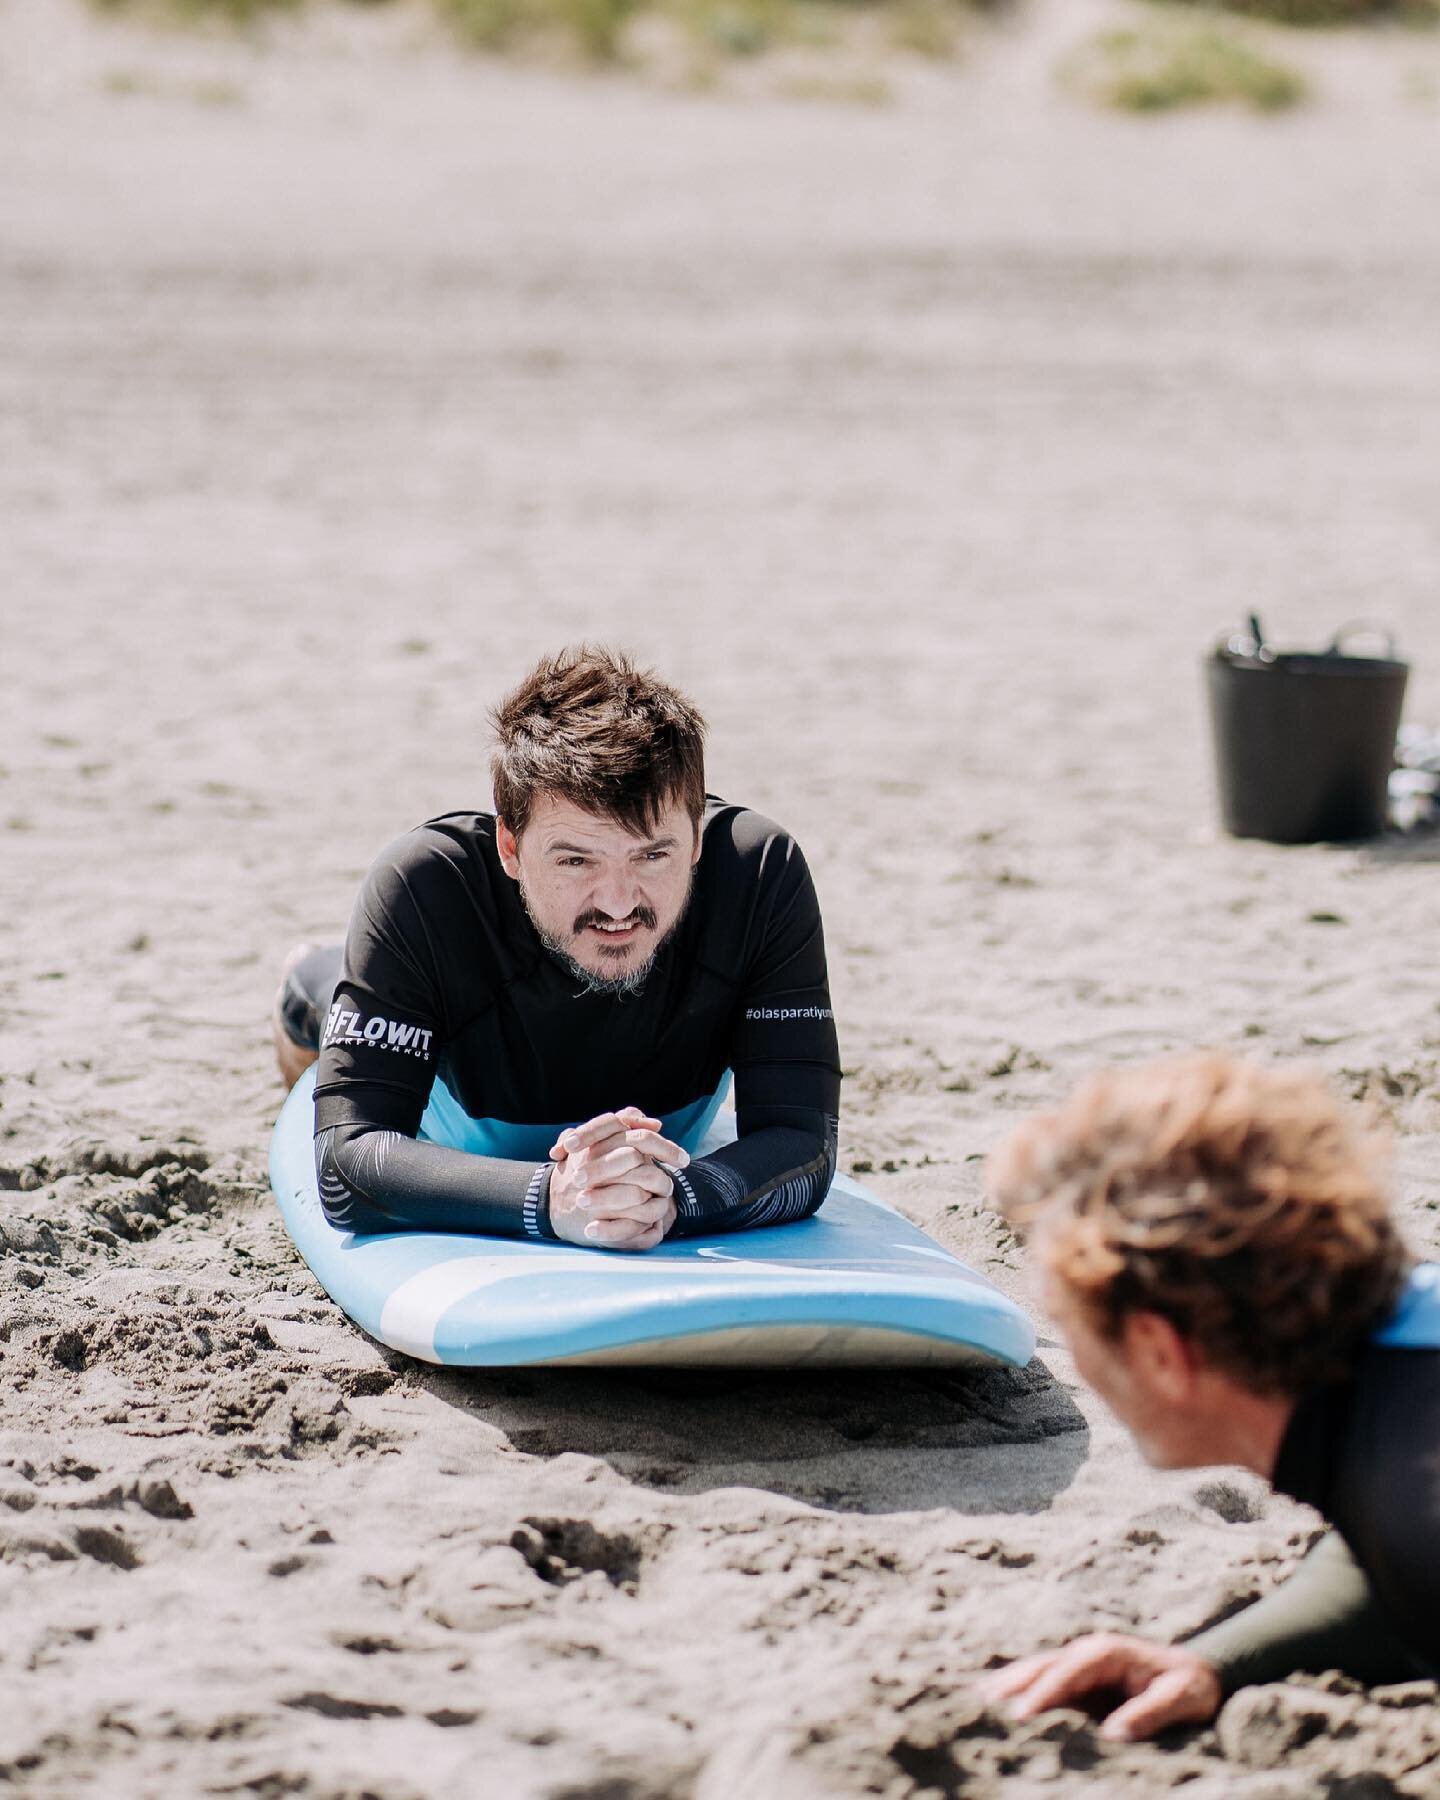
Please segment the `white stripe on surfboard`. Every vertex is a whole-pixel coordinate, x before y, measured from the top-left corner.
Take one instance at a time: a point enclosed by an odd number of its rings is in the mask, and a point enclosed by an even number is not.
[[[387,1298],[381,1313],[379,1335],[386,1344],[424,1361],[440,1362],[435,1340],[440,1320],[450,1308],[472,1295],[505,1280],[537,1273],[535,1266],[515,1256],[493,1257],[476,1255],[442,1261],[416,1273],[397,1286]],[[594,1267],[593,1253],[576,1252],[572,1254],[557,1252],[551,1266]]]
[[[595,1251],[546,1249],[527,1254],[498,1257],[473,1255],[441,1261],[407,1278],[386,1298],[377,1333],[383,1342],[422,1361],[440,1362],[435,1339],[443,1316],[453,1307],[476,1294],[506,1281],[564,1272],[579,1272],[608,1278],[645,1274],[653,1282],[658,1275],[673,1273],[677,1282],[694,1281],[697,1265],[742,1275],[763,1274],[785,1277],[797,1287],[881,1292],[894,1281],[903,1285],[906,1277],[880,1275],[873,1271],[809,1269],[786,1262],[714,1256],[701,1263],[703,1248],[696,1260],[654,1262],[640,1257],[608,1256],[602,1263]]]

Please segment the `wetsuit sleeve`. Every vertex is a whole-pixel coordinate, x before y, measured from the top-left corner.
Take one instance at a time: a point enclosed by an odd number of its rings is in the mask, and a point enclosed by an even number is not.
[[[1215,1667],[1226,1696],[1243,1686],[1281,1680],[1298,1671],[1318,1673],[1337,1668],[1367,1683],[1401,1682],[1427,1674],[1395,1635],[1374,1596],[1368,1580],[1338,1532],[1331,1532],[1310,1552],[1291,1577],[1253,1605],[1185,1641],[1187,1647]]]
[[[396,1131],[358,1124],[317,1131],[315,1145],[318,1188],[326,1215],[332,1224],[358,1235],[402,1231],[454,1232],[554,1239],[548,1216],[550,1164],[536,1165],[475,1155],[430,1142],[421,1142]]]
[[[487,1158],[416,1139],[450,1025],[436,947],[464,939],[467,901],[459,873],[442,859],[418,857],[407,838],[378,859],[360,892],[350,921],[339,980],[321,1031],[316,1088],[316,1170],[321,1202],[331,1224],[357,1234],[417,1230],[553,1237],[548,1221],[549,1166]]]
[[[841,1075],[818,900],[803,857],[791,838],[776,831],[764,845],[754,952],[745,972],[730,1053],[737,1118],[737,1141],[691,1164],[675,1178],[677,1217],[671,1236],[699,1235],[792,1222],[817,1211],[835,1174]]]

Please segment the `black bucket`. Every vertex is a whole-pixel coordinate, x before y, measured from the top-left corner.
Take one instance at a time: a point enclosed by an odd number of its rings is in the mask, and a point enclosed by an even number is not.
[[[1276,652],[1265,644],[1257,621],[1251,620],[1251,637],[1231,638],[1207,659],[1207,679],[1223,825],[1233,835],[1286,843],[1351,840],[1375,836],[1385,829],[1387,790],[1408,673],[1387,633],[1385,656],[1351,655],[1342,650],[1344,638],[1370,627],[1344,626],[1328,649],[1319,653]]]

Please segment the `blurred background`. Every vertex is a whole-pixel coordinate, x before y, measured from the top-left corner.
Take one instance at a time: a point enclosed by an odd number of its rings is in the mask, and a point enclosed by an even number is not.
[[[829,919],[857,1160],[905,1165],[954,1128],[987,1139],[998,1066],[1017,1105],[1097,1057],[1255,1033],[1370,1067],[1399,1016],[1413,1048],[1436,1029],[1404,938],[1433,924],[1429,871],[1404,850],[1284,853],[1218,838],[1199,667],[1202,652],[1258,609],[1274,641],[1317,646],[1352,616],[1385,620],[1414,662],[1407,716],[1440,721],[1440,39],[1430,5],[1287,1],[1230,9],[1130,0],[372,0],[0,0],[0,575],[8,678],[0,795],[11,1129],[28,1142],[76,1116],[138,1125],[158,1111],[257,1148],[274,1107],[262,1026],[276,961],[295,936],[334,935],[376,847],[425,815],[485,801],[485,708],[541,648],[587,636],[619,640],[691,688],[713,721],[712,785],[780,816],[812,855]],[[937,1078],[958,1112],[936,1127]]]

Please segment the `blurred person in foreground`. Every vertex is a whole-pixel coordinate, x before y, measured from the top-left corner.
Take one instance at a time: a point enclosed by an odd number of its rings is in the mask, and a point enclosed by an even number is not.
[[[1209,1720],[1237,1687],[1335,1668],[1371,1684],[1440,1676],[1440,1267],[1411,1265],[1390,1214],[1381,1146],[1315,1079],[1206,1054],[1093,1077],[1057,1112],[1028,1122],[1001,1147],[991,1172],[992,1203],[1027,1236],[1042,1275],[1045,1302],[1080,1372],[1158,1468],[1239,1465],[1321,1512],[1333,1527],[1286,1582],[1240,1613],[1174,1646],[1107,1631],[1013,1663],[986,1679],[981,1692],[1019,1718],[1113,1693],[1124,1696],[1101,1728],[1112,1739],[1141,1739],[1176,1724]]]
[[[278,1065],[288,1085],[316,1058],[315,1137],[319,1192],[330,1223],[358,1234],[415,1230],[513,1235],[615,1251],[649,1251],[666,1238],[788,1223],[816,1211],[835,1172],[840,1073],[820,914],[810,875],[796,842],[769,819],[705,793],[703,720],[688,698],[618,652],[583,646],[543,658],[494,711],[493,812],[450,813],[417,827],[381,851],[357,897],[344,947],[292,952],[273,1015]],[[736,1140],[692,1159],[734,1073]]]

